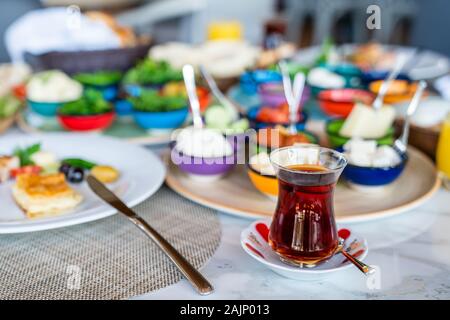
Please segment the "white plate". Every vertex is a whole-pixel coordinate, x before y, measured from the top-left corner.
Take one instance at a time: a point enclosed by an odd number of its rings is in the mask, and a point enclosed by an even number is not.
[[[422,50],[417,53],[413,62],[407,64],[404,68],[403,72],[407,74],[412,80],[423,80],[436,78],[446,74],[450,71],[450,60],[445,56],[436,52],[428,50]],[[305,65],[311,65],[321,53],[321,46],[313,46],[299,50],[293,58],[293,60]],[[392,45],[383,45],[383,48],[389,51],[393,51],[397,53],[411,53],[414,49],[413,47],[409,47]],[[339,47],[340,51],[348,53],[354,51],[357,45],[353,44],[346,44]]]
[[[411,123],[417,126],[427,128],[439,125],[446,119],[447,115],[450,111],[450,102],[442,98],[434,96],[430,96],[425,98],[421,100],[417,109],[415,113],[411,117]],[[404,119],[406,114],[407,109],[409,105],[409,102],[406,102],[395,105],[395,109],[397,114],[397,118]]]
[[[266,266],[273,271],[285,277],[297,280],[310,281],[321,280],[335,273],[352,267],[356,268],[353,264],[340,254],[334,256],[313,268],[300,268],[283,263],[275,252],[273,251],[268,242],[268,234],[270,226],[270,221],[255,221],[247,228],[242,231],[241,236],[241,245],[245,252],[258,261]],[[339,236],[345,240],[344,245],[348,252],[360,260],[362,260],[368,255],[368,246],[366,240],[362,237],[351,232],[351,229],[339,229]]]
[[[22,135],[14,135],[4,138],[0,138],[0,154],[9,154],[18,146],[25,146],[40,142],[42,150],[47,150],[56,154],[58,158],[75,157],[90,160],[100,164],[112,165],[121,171],[121,176],[119,180],[109,186],[127,205],[132,206],[139,204],[157,191],[163,182],[165,174],[165,168],[160,159],[151,152],[141,147],[115,139],[91,134],[58,133],[28,136]],[[85,181],[79,185],[71,184],[84,198],[83,202],[72,211],[60,216],[38,219],[28,219],[14,201],[11,192],[12,181],[0,185],[0,233],[17,233],[51,229],[79,224],[99,219],[115,214],[116,211],[91,192]]]

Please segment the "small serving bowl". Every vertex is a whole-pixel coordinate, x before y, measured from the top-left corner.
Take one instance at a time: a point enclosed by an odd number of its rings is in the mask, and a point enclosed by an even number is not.
[[[33,112],[42,116],[49,117],[53,117],[57,115],[57,111],[65,102],[40,102],[34,101],[27,99],[27,103]]]
[[[417,89],[417,83],[410,83],[406,80],[394,80],[391,85],[387,93],[384,98],[384,103],[391,104],[395,104],[410,101]],[[377,94],[383,81],[379,80],[371,83],[368,89],[375,94]]]
[[[144,90],[148,90],[146,89],[156,90],[158,91],[163,88],[164,84],[144,84],[146,85],[140,84],[135,84],[127,83],[129,84],[124,84],[123,87],[124,92],[130,96],[139,97],[143,89]]]
[[[281,104],[286,102],[283,86],[281,82],[267,82],[269,83],[264,83],[259,86],[258,91],[260,99],[263,105],[275,107],[279,106]],[[302,105],[309,99],[310,93],[309,87],[305,87],[301,99],[300,104]]]
[[[361,77],[362,71],[356,66],[350,63],[340,63],[336,65],[326,65],[327,68],[331,71],[336,73],[344,77],[346,82],[345,86],[349,88],[357,88],[361,87]]]
[[[114,110],[109,112],[100,114],[88,115],[68,115],[58,114],[57,116],[58,120],[62,127],[67,130],[74,131],[100,131],[104,130],[110,126],[113,122],[115,118],[115,114]]]
[[[326,131],[329,143],[331,147],[335,148],[342,147],[346,142],[350,140],[350,137],[345,137],[339,134],[339,132],[342,127],[344,123],[345,119],[340,118],[338,119],[332,119],[326,122]],[[392,145],[394,141],[394,128],[390,128],[385,136],[377,139],[371,139],[377,141],[378,145]]]
[[[288,125],[284,123],[266,122],[257,120],[257,115],[261,107],[262,106],[256,106],[251,108],[247,110],[246,117],[248,118],[250,125],[251,128],[256,129],[260,129],[270,127],[274,127],[278,125]],[[300,121],[296,124],[296,127],[298,131],[303,131],[305,128],[308,117],[306,113],[302,111],[302,112],[299,113],[300,117]]]
[[[278,196],[278,181],[276,175],[264,175],[259,172],[252,167],[250,163],[247,166],[247,173],[252,183],[256,189],[273,200],[277,200]]]
[[[103,98],[107,101],[112,101],[116,99],[118,95],[119,89],[119,85],[117,84],[112,84],[108,85],[84,85],[85,89],[93,89],[98,91],[102,93]]]
[[[360,166],[348,163],[343,172],[343,176],[351,187],[360,191],[374,191],[393,183],[402,173],[407,163],[408,159],[407,153],[399,156],[402,158],[400,163],[394,166],[382,167],[368,167]]]
[[[173,129],[178,128],[183,125],[188,115],[188,108],[187,107],[173,111],[159,112],[153,112],[133,111],[133,117],[136,123],[141,127],[146,130],[168,131]]]
[[[372,93],[365,90],[359,89],[343,88],[345,89],[332,89],[321,91],[317,97],[319,105],[324,113],[331,116],[347,117],[351,112],[356,102],[361,102],[365,104],[370,105],[374,101],[374,96]]]
[[[218,180],[235,166],[236,159],[234,154],[228,156],[218,157],[213,157],[205,158],[186,155],[180,152],[174,147],[171,152],[171,159],[174,164],[177,165],[180,170],[188,174],[192,179],[206,182]]]
[[[387,78],[390,72],[391,71],[381,70],[366,70],[368,71],[363,71],[361,75],[361,78],[363,85],[368,86],[372,82],[380,80],[383,80]],[[410,81],[411,79],[405,74],[400,73],[396,78],[396,79],[401,80],[405,80]]]

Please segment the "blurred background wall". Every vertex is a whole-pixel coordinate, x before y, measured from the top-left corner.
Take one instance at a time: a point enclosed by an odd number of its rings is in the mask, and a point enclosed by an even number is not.
[[[120,14],[123,22],[133,25],[142,32],[152,33],[156,41],[179,40],[194,42],[201,42],[205,37],[205,27],[211,20],[238,19],[243,25],[246,38],[250,41],[259,43],[263,41],[265,33],[277,30],[302,46],[320,43],[326,35],[331,35],[338,42],[366,41],[369,37],[373,37],[385,43],[409,44],[432,49],[450,56],[450,42],[443,37],[450,28],[450,20],[447,15],[450,11],[450,0],[244,0],[150,0],[146,1],[134,0],[98,0],[94,1],[56,0],[2,0],[0,14],[0,61],[8,61],[9,57],[4,46],[3,37],[6,28],[18,17],[30,10],[40,7],[44,4],[64,4],[77,3],[89,8],[99,8],[96,4],[100,3],[101,8]],[[378,4],[382,9],[382,22],[389,24],[390,34],[384,34],[382,30],[366,34],[365,21],[366,14],[364,9],[370,4]]]

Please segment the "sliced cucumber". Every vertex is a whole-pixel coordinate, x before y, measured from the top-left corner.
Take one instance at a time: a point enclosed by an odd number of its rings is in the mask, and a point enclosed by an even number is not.
[[[229,126],[232,121],[232,119],[228,111],[223,107],[219,105],[209,107],[205,112],[205,116],[204,114],[206,126],[210,128],[224,130],[222,129],[226,129]]]
[[[235,133],[242,133],[249,128],[249,123],[248,119],[242,118],[244,119],[241,119],[232,123],[230,127]]]

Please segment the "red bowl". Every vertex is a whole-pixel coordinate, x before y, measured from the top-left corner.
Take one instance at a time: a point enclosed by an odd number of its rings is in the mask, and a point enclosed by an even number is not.
[[[327,115],[332,116],[347,117],[353,109],[355,103],[359,102],[370,105],[373,101],[375,97],[371,92],[360,89],[343,88],[345,89],[334,89],[324,90],[319,93],[318,97],[318,101],[321,108]]]
[[[58,114],[58,119],[61,125],[66,129],[72,131],[86,131],[103,130],[107,128],[111,125],[115,118],[115,111],[110,112],[101,114],[93,115],[64,115]]]

